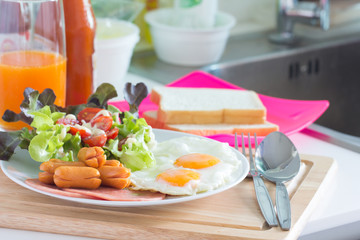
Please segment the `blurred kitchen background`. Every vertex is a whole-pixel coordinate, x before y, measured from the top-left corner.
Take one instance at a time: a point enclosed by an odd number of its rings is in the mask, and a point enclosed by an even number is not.
[[[147,13],[160,8],[171,8],[174,4],[174,0],[132,0],[143,4],[143,9],[136,13],[136,17],[130,20],[140,28],[140,39],[135,46],[127,74],[138,76],[155,81],[161,84],[167,84],[195,70],[205,71],[244,88],[254,90],[261,94],[282,98],[302,100],[330,100],[330,107],[315,123],[305,130],[318,137],[356,151],[360,152],[360,129],[358,125],[360,117],[360,109],[357,105],[360,101],[360,83],[359,79],[360,69],[358,65],[360,58],[360,0],[310,0],[298,1],[264,0],[218,0],[218,10],[228,13],[237,19],[235,25],[230,31],[230,36],[220,59],[212,63],[195,66],[183,66],[179,64],[172,64],[161,60],[154,49],[154,44],[151,34],[149,25],[144,18]],[[280,2],[293,4],[295,10],[288,13],[293,15],[293,27],[292,31],[297,38],[293,43],[274,43],[269,37],[277,31],[277,18],[280,13],[279,6]],[[302,12],[310,9],[317,17],[311,16],[308,11]],[[297,9],[298,4],[302,4],[301,9]],[[95,15],[98,10],[94,4]],[[92,0],[93,3],[100,0]]]
[[[218,1],[218,10],[232,14],[236,19],[236,25],[231,31],[231,35],[238,35],[270,30],[275,29],[276,23],[276,7],[278,0],[222,0]],[[330,32],[344,24],[355,22],[360,20],[360,0],[329,0],[330,4]],[[141,28],[141,35],[142,37],[136,48],[137,51],[152,47],[147,42],[149,36],[145,26],[146,24],[143,18],[145,13],[150,10],[150,11],[157,8],[162,8],[173,7],[174,0],[128,0],[131,1],[135,1],[140,2],[146,6],[144,10],[137,16],[134,22]],[[317,0],[309,0],[306,2],[320,2]],[[296,26],[298,29],[304,26]]]

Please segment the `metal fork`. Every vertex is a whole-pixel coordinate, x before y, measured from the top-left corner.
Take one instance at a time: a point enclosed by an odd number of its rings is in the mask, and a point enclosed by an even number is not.
[[[248,132],[249,159],[250,165],[250,173],[253,179],[255,191],[258,203],[260,207],[262,213],[266,221],[270,227],[278,226],[278,223],[273,203],[270,196],[268,191],[263,181],[255,167],[252,151],[251,144],[250,135]],[[241,136],[242,144],[242,152],[244,156],[246,156],[244,139],[244,135],[242,132]],[[238,142],[237,135],[235,132],[235,147],[238,151]],[[256,133],[254,134],[255,142],[255,152],[258,146],[257,144]]]

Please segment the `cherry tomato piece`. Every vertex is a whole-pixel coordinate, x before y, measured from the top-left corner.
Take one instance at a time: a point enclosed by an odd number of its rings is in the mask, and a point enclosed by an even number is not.
[[[110,130],[106,132],[107,138],[108,139],[114,139],[118,136],[119,130],[119,129],[115,127],[116,128],[110,129]]]
[[[106,132],[106,131],[110,130],[110,129],[112,125],[113,121],[112,117],[108,116],[100,116],[91,121],[91,124],[92,126],[97,128]]]
[[[69,118],[61,118],[57,120],[56,124],[60,124],[74,126],[76,124],[80,124],[80,122],[78,120]]]
[[[74,127],[70,127],[70,132],[72,135],[76,135],[77,132],[79,132],[81,139],[83,139],[91,136],[91,133],[90,133],[83,129],[81,129]]]
[[[86,108],[84,109],[78,113],[77,117],[78,121],[82,122],[83,119],[86,122],[90,122],[99,111],[104,110],[100,108]]]
[[[106,143],[107,139],[106,134],[101,134],[103,135],[98,135],[89,137],[84,139],[83,140],[84,143],[89,145],[91,147],[96,147],[94,146],[103,147]]]

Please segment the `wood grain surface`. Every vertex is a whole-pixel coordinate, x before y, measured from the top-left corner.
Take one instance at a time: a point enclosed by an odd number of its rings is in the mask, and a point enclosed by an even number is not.
[[[279,227],[269,228],[264,219],[257,203],[251,179],[246,179],[235,187],[224,192],[202,199],[176,204],[158,206],[125,208],[119,207],[106,207],[83,204],[57,199],[34,192],[20,186],[10,180],[0,171],[0,227],[56,233],[107,239],[248,239],[296,239],[299,235],[316,204],[323,196],[330,183],[336,169],[335,161],[331,158],[320,156],[300,155],[305,169],[304,174],[293,183],[289,193],[291,199],[292,215],[292,227],[290,231],[282,231]],[[266,181],[271,196],[275,199],[275,185]]]

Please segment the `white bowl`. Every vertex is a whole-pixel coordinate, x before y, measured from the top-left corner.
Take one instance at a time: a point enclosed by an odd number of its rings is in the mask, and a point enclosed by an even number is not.
[[[173,13],[173,9],[166,9],[153,10],[145,15],[145,21],[149,24],[155,51],[158,57],[163,61],[173,64],[187,66],[198,66],[212,63],[218,61],[222,55],[226,45],[230,30],[235,25],[235,19],[232,15],[222,12],[218,12],[216,16],[215,26],[211,28],[201,29],[184,28],[169,25],[169,22]]]

